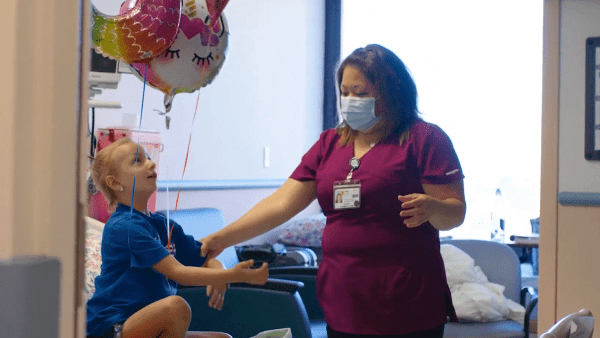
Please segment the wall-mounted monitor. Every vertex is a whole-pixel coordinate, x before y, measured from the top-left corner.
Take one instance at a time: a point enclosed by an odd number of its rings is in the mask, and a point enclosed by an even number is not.
[[[89,75],[89,86],[92,88],[96,87],[97,88],[116,89],[121,78],[119,63],[117,60],[113,60],[98,53],[92,48],[91,55],[91,65]]]
[[[589,37],[586,41],[586,66],[585,70],[586,76],[586,100],[585,105],[586,109],[585,114],[585,156],[586,160],[600,160],[600,37]]]

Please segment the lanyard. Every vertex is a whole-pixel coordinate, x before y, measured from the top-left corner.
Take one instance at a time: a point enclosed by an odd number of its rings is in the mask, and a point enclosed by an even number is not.
[[[349,164],[351,169],[346,178],[346,181],[351,181],[352,175],[354,170],[358,169],[360,166],[360,160],[357,158],[356,157],[352,157],[349,162]]]
[[[351,209],[355,209],[359,208],[361,204],[360,191],[361,190],[360,181],[352,181],[352,175],[354,171],[360,167],[360,161],[357,157],[352,157],[349,162],[350,167],[350,171],[344,181],[340,181],[334,182],[333,191],[333,208],[336,210]]]

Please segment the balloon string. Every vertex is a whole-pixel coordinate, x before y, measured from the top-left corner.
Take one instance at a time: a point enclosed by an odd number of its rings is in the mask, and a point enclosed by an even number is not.
[[[147,63],[145,66],[145,71],[143,87],[142,98],[140,116],[140,120],[138,128],[138,132],[139,131],[141,130],[141,126],[143,115],[143,111],[145,95],[146,82],[147,78]],[[133,186],[132,193],[130,211],[130,216],[133,212],[133,210],[135,191],[136,184],[137,170],[137,166],[134,175]],[[137,163],[139,156],[139,139],[140,133],[138,133],[137,145],[136,154],[136,163]]]
[[[137,169],[136,167],[136,171],[134,173],[133,187],[131,201],[130,211],[130,215],[133,213],[134,197],[136,183]],[[137,161],[139,153],[139,144],[138,144],[136,152],[136,161]]]
[[[185,161],[182,176],[182,181],[184,176],[186,169],[189,156],[189,152],[193,133],[193,128],[198,109],[198,105],[200,96],[200,90],[198,93],[197,100],[193,117],[192,124],[192,130],[190,131],[190,135],[189,139],[188,144]],[[181,187],[180,187],[177,194],[176,203],[174,213],[176,215],[181,189]]]
[[[147,79],[147,74],[148,66],[149,65],[145,64],[145,71],[143,87],[142,99],[140,115],[140,119],[138,129],[139,132],[141,129],[143,115],[143,111],[145,94],[146,85]]]
[[[170,232],[169,230],[170,222],[169,201],[169,189],[167,184],[166,191],[166,202],[167,206],[166,210],[167,222],[167,230]],[[167,246],[169,246],[170,242],[170,234],[168,238]]]
[[[196,116],[198,108],[199,100],[200,96],[200,92],[198,92],[197,101],[195,107],[195,109],[192,122],[192,128],[196,117]],[[191,135],[193,131],[193,129],[190,133],[190,137]]]
[[[171,254],[171,244],[170,244],[172,229],[172,225],[171,227],[171,231],[169,231],[170,220],[169,215],[169,188],[167,184],[166,189],[166,202],[167,206],[166,211],[166,224],[167,230],[169,233],[167,244],[167,249]],[[167,284],[169,285],[169,289],[172,296],[173,292],[167,276],[165,276]]]

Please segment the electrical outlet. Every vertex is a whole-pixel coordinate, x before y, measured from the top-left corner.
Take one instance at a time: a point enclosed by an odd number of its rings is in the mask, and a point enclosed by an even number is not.
[[[270,148],[267,146],[265,146],[264,149],[263,154],[264,152],[263,163],[263,164],[265,168],[270,166]]]

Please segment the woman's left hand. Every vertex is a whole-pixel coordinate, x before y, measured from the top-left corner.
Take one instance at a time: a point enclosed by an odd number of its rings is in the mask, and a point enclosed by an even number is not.
[[[209,306],[214,309],[221,310],[223,305],[224,299],[225,294],[228,288],[228,284],[226,282],[225,284],[211,285],[207,285],[207,296],[210,297],[209,302]]]
[[[400,216],[404,218],[404,224],[409,228],[417,227],[430,220],[435,213],[435,210],[438,200],[431,196],[425,194],[413,193],[415,194],[403,195],[398,195],[398,201],[402,202],[401,206],[404,210],[400,211]]]

